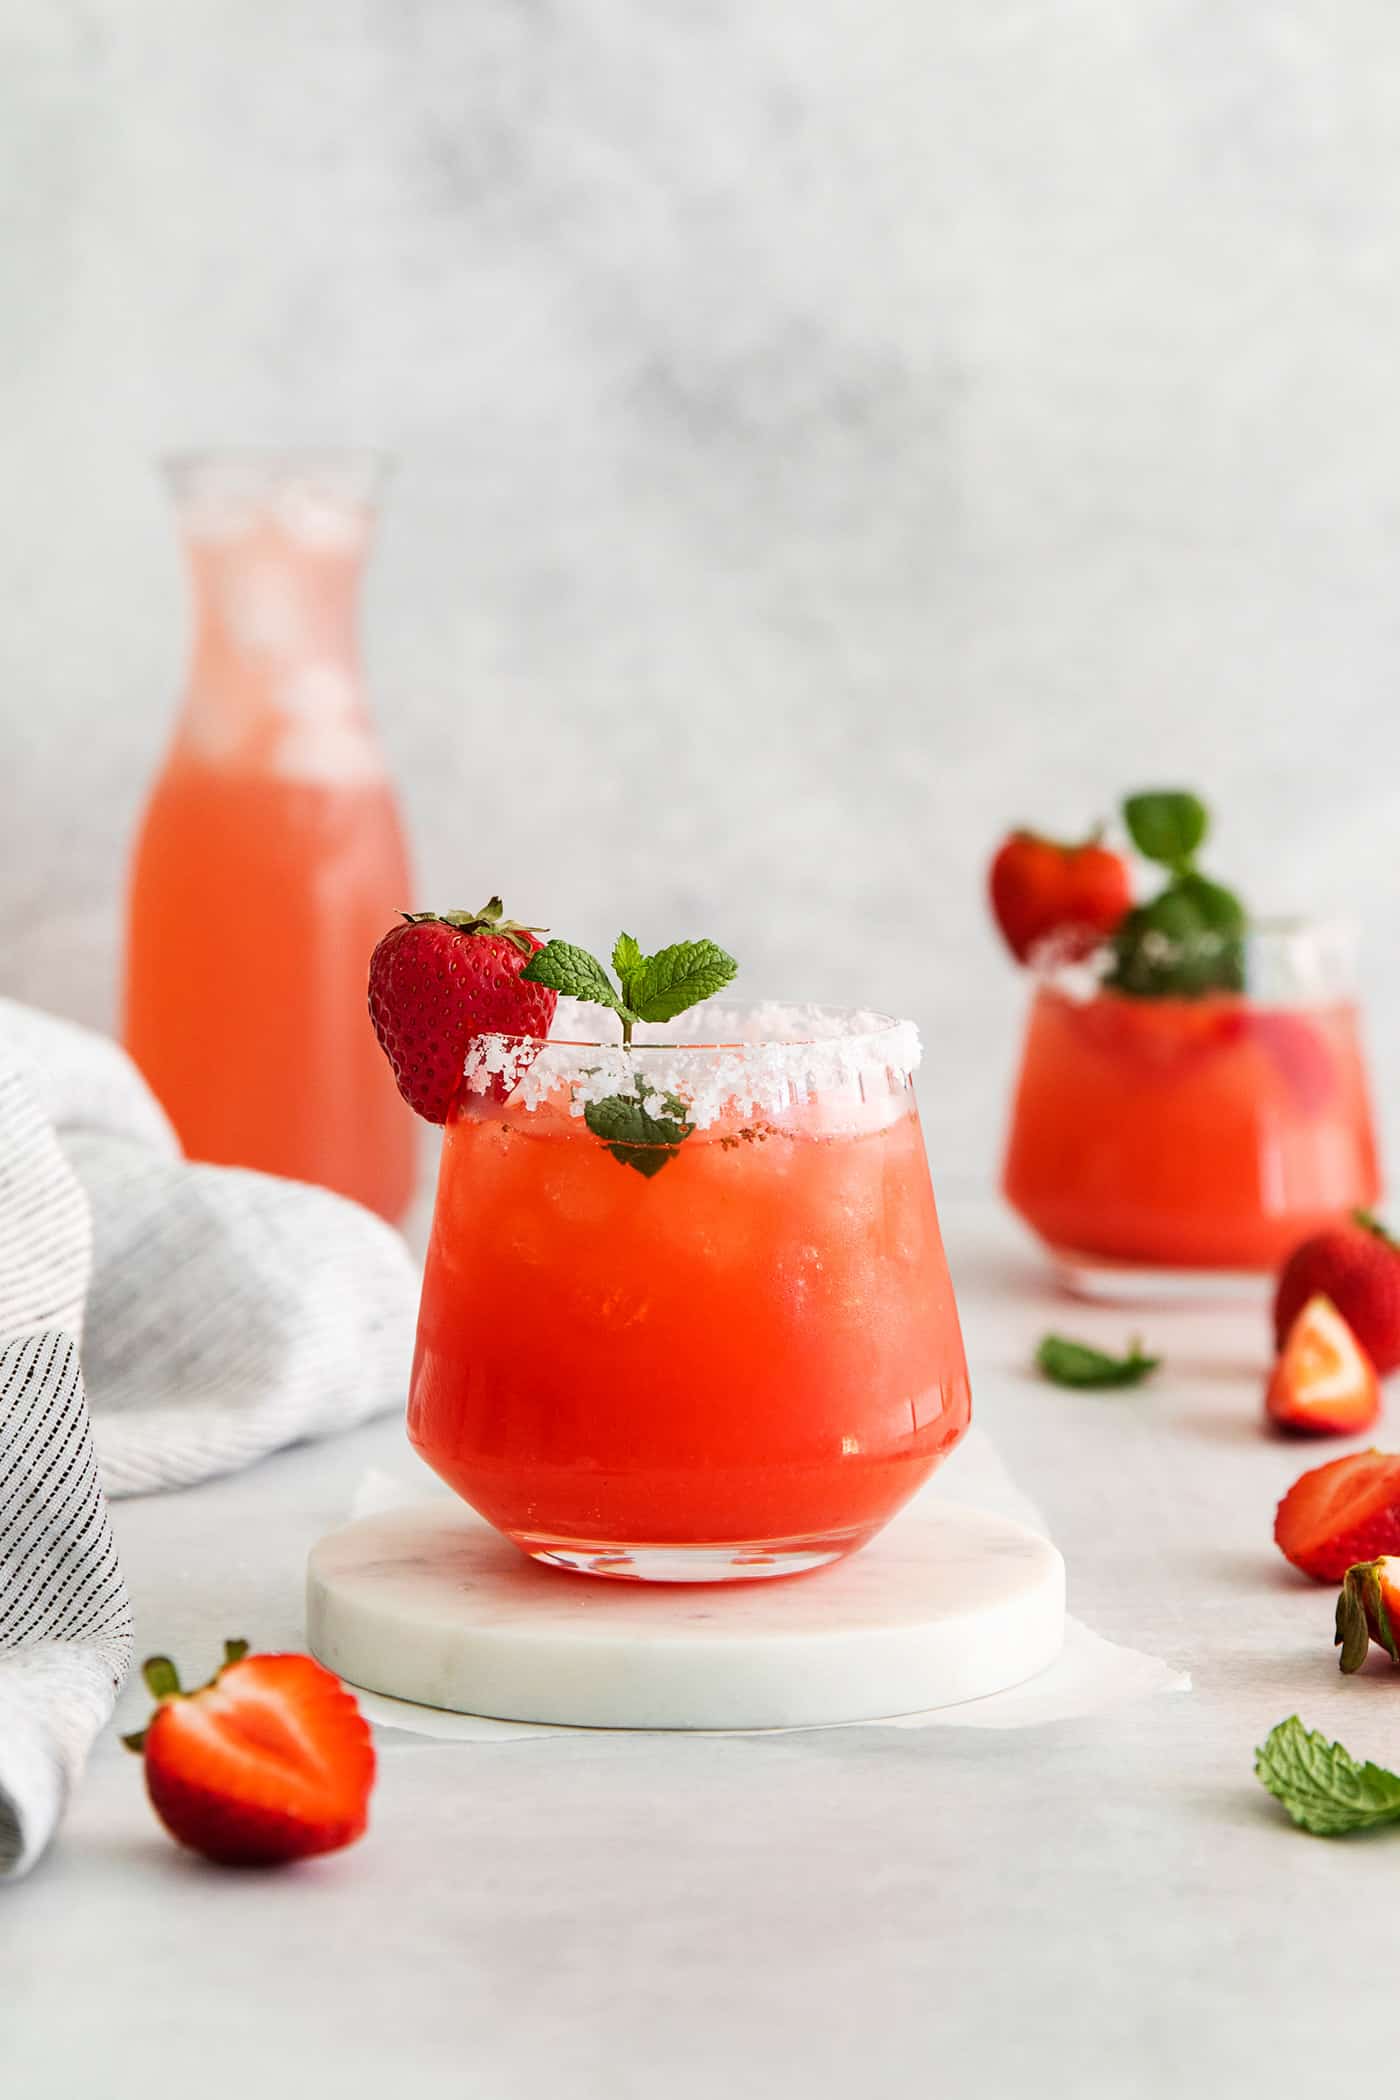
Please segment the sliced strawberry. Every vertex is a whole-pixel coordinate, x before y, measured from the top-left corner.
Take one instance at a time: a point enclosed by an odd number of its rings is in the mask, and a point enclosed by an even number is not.
[[[1310,1299],[1296,1317],[1275,1366],[1266,1393],[1266,1413],[1275,1424],[1291,1432],[1317,1434],[1357,1434],[1371,1426],[1380,1411],[1380,1388],[1375,1369],[1345,1320],[1327,1297],[1318,1295]]]
[[[1279,1504],[1274,1527],[1274,1539],[1287,1559],[1315,1580],[1339,1582],[1354,1563],[1400,1553],[1400,1456],[1370,1450],[1347,1455],[1302,1474]]]
[[[1277,1068],[1298,1108],[1306,1115],[1318,1115],[1329,1106],[1337,1090],[1337,1071],[1333,1053],[1317,1026],[1303,1014],[1279,1011],[1258,1011],[1248,1014],[1248,1030]]]
[[[504,918],[500,897],[493,897],[479,913],[412,914],[383,937],[372,954],[369,975],[369,1006],[372,1022],[404,1098],[425,1120],[444,1124],[461,1083],[468,1044],[479,1034],[493,1032],[530,1037],[547,1037],[559,997],[553,989],[521,981],[521,970],[542,945],[537,930]]]
[[[1274,1306],[1276,1341],[1279,1347],[1306,1300],[1321,1292],[1333,1301],[1383,1377],[1400,1366],[1400,1247],[1370,1213],[1356,1212],[1351,1219],[1321,1231],[1299,1245],[1289,1257],[1280,1274]]]
[[[1126,861],[1093,838],[1081,844],[1063,844],[1023,830],[1011,834],[998,849],[988,877],[993,913],[1012,954],[1024,963],[1051,934],[1062,935],[1066,953],[1087,953],[1120,923],[1131,905],[1131,877]]]
[[[1110,990],[1083,1001],[1064,1000],[1065,1017],[1087,1049],[1121,1066],[1131,1066],[1133,1083],[1168,1087],[1179,1085],[1193,1072],[1236,1048],[1242,1039],[1242,1028],[1234,1005],[1221,1013],[1219,1000],[1142,998],[1121,995]]]
[[[1400,1557],[1385,1557],[1353,1566],[1347,1571],[1337,1605],[1335,1644],[1341,1647],[1340,1669],[1350,1675],[1362,1666],[1373,1641],[1384,1649],[1392,1663],[1400,1663],[1400,1648],[1397,1644],[1397,1634],[1400,1630]]]
[[[223,1864],[271,1864],[339,1849],[363,1835],[376,1764],[369,1730],[354,1700],[334,1676],[304,1654],[246,1655],[246,1642],[229,1642],[224,1665],[208,1685],[190,1694],[182,1693],[174,1665],[160,1656],[145,1665],[146,1682],[159,1703],[146,1731],[125,1741],[144,1754],[147,1790],[159,1817],[176,1840]]]

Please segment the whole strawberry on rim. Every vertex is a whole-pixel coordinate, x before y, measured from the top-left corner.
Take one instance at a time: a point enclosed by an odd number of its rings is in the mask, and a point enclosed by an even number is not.
[[[1132,903],[1130,870],[1122,857],[1102,844],[1097,833],[1082,842],[1064,843],[1022,828],[1010,834],[1000,846],[989,870],[988,885],[993,915],[1012,954],[1021,963],[1029,962],[1042,942],[1057,935],[1063,947],[1088,952],[1122,922]]]
[[[486,1032],[545,1037],[549,1032],[559,995],[552,989],[522,980],[521,972],[543,944],[538,935],[545,931],[505,917],[501,898],[495,895],[477,912],[409,913],[378,942],[370,961],[368,1011],[404,1100],[428,1122],[445,1123],[459,1087],[468,1045],[475,1036]]]

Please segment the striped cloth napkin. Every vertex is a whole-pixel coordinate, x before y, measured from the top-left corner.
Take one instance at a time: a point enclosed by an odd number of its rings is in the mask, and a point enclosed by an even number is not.
[[[283,1445],[350,1426],[402,1401],[412,1344],[417,1275],[403,1240],[375,1216],[325,1191],[245,1171],[189,1164],[136,1069],[111,1041],[0,998],[0,1879],[24,1872],[44,1848],[127,1671],[133,1628],[104,1498],[178,1487],[239,1468]]]

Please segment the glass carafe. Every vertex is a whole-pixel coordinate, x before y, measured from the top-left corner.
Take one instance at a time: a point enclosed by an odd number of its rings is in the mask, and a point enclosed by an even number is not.
[[[363,693],[356,635],[356,604],[381,470],[369,454],[181,456],[167,465],[188,554],[195,604],[192,661],[184,704],[136,839],[128,900],[125,1039],[192,1158],[251,1167],[322,1184],[397,1218],[412,1196],[417,1132],[364,1017],[371,948],[412,896],[402,830]]]

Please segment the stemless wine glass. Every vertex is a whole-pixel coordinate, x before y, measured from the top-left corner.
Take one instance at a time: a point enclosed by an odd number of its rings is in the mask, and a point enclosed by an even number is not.
[[[1050,951],[1038,968],[1005,1158],[1004,1194],[1048,1247],[1070,1285],[1099,1296],[1190,1288],[1224,1275],[1273,1271],[1298,1240],[1341,1213],[1374,1202],[1379,1188],[1377,1157],[1353,986],[1354,943],[1341,924],[1254,923],[1243,940],[1243,991],[1208,991],[1196,996],[1128,996],[1104,983],[1112,951],[1066,962]]]
[[[587,1039],[599,1015],[563,1002],[550,1040],[485,1035],[475,1041],[445,1139],[411,1386],[408,1433],[421,1454],[458,1493],[529,1555],[574,1571],[643,1581],[709,1581],[781,1576],[818,1567],[865,1544],[965,1433],[971,1407],[966,1364],[911,1083],[920,1050],[913,1024],[826,1008],[698,1008],[627,1050]]]

